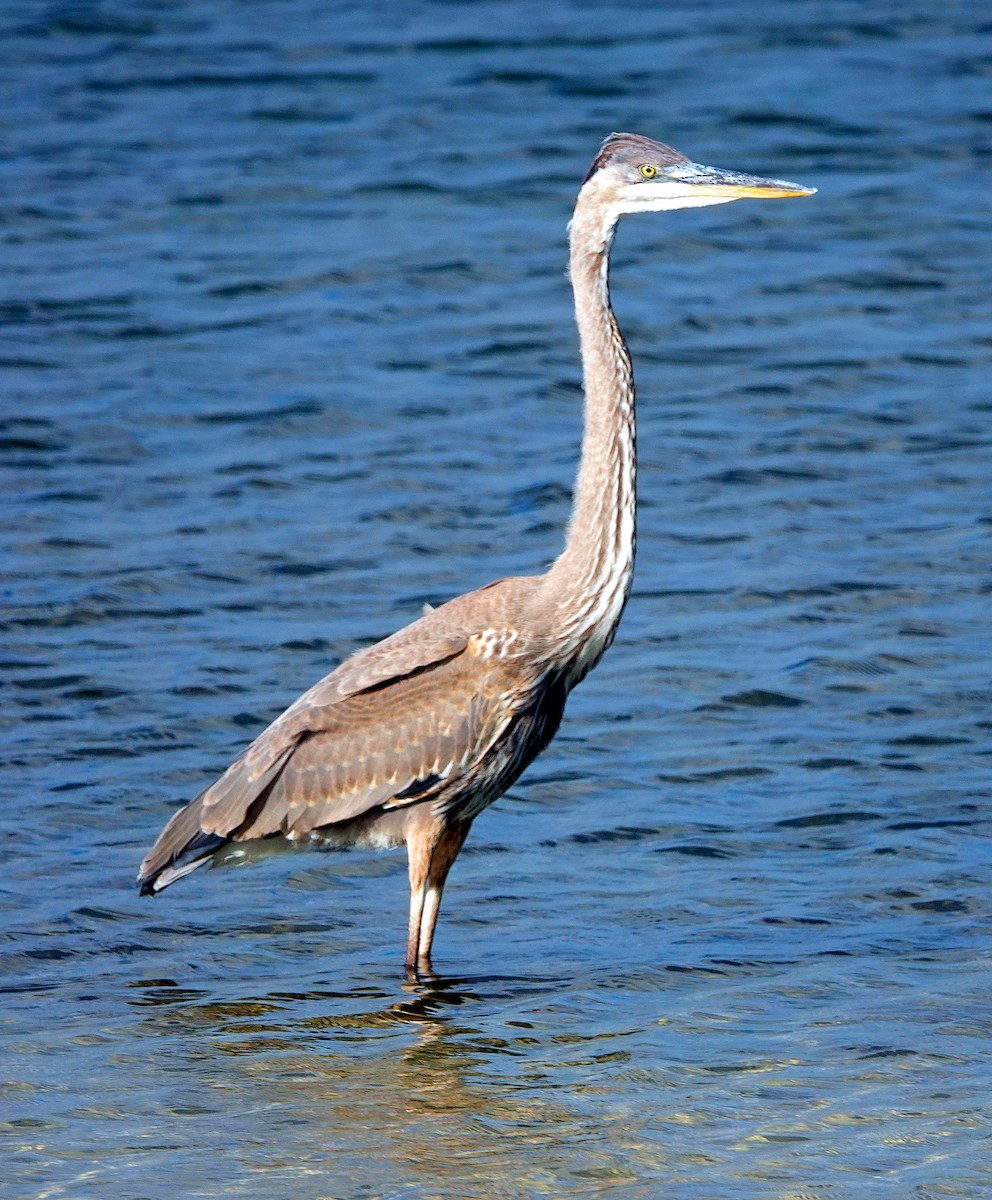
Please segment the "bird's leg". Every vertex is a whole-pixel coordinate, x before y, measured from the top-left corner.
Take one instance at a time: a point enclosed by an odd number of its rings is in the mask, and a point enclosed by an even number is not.
[[[422,904],[416,962],[417,972],[429,972],[431,968],[431,948],[446,878],[469,832],[471,822],[463,821],[447,827],[431,854]]]
[[[424,837],[408,839],[408,855],[410,894],[410,906],[405,966],[408,974],[415,974],[418,960],[420,933],[425,902],[425,895],[431,858],[431,845]]]

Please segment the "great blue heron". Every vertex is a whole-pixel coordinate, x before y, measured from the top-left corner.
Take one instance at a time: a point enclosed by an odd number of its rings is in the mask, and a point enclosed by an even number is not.
[[[445,880],[476,816],[503,793],[552,739],[559,725],[568,692],[594,667],[612,641],[631,587],[635,538],[635,444],[634,393],[630,357],[609,301],[609,252],[620,215],[712,205],[744,198],[807,196],[815,190],[780,180],[763,179],[698,165],[671,148],[642,136],[620,133],[607,137],[580,189],[570,227],[570,268],[584,377],[584,433],[574,504],[564,550],[544,575],[502,579],[441,605],[381,642],[355,653],[280,715],[213,784],[171,818],[139,870],[141,893],[156,893],[203,864],[224,844],[281,835],[292,840],[342,846],[407,847],[411,892],[405,968],[412,974],[429,972],[431,947]]]

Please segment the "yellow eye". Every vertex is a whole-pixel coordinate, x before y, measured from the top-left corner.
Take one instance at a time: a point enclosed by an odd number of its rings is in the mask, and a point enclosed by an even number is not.
[[[648,179],[652,179],[657,175],[658,171],[657,167],[651,164],[643,164],[638,168],[643,178]]]

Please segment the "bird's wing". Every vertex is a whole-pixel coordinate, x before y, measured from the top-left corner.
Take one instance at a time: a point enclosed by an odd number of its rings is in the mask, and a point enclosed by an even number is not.
[[[181,856],[194,840],[205,835],[241,840],[281,832],[301,833],[325,824],[346,820],[379,806],[391,806],[426,798],[472,764],[498,737],[512,715],[512,689],[493,641],[495,629],[476,634],[477,622],[460,619],[464,596],[351,657],[297,700],[258,737],[215,783],[173,817],[142,864],[139,878],[146,880]]]
[[[336,709],[351,698],[390,688],[423,672],[432,672],[465,652],[471,636],[459,630],[430,631],[425,617],[390,637],[355,653],[301,696],[266,729],[203,797],[205,808],[220,806],[225,796],[224,781],[235,774],[246,783],[259,783],[268,776],[273,764],[282,760],[307,737],[322,731]]]
[[[238,840],[284,833],[299,836],[325,825],[350,819],[377,808],[394,808],[429,798],[466,775],[493,744],[511,719],[515,706],[502,666],[482,660],[471,639],[464,651],[427,668],[353,695],[313,713],[309,728],[266,789],[264,800],[251,812],[233,795],[203,814],[202,829],[229,835],[234,823]]]

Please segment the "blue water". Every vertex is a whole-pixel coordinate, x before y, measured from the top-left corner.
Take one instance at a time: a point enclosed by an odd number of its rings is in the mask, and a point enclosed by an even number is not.
[[[3,539],[0,956],[2,1195],[141,1200],[181,1196],[328,1200],[570,1196],[617,1200],[987,1196],[989,1156],[990,578],[991,27],[981,3],[499,3],[7,3],[0,18],[0,178]],[[137,864],[173,808],[203,788],[273,715],[342,658],[438,602],[503,574],[539,572],[559,550],[580,437],[578,371],[565,264],[565,227],[577,186],[604,134],[630,128],[671,142],[696,160],[815,185],[815,198],[630,219],[616,242],[613,295],[633,353],[640,394],[641,509],[636,587],[615,647],[574,697],[555,745],[475,827],[445,895],[433,986],[402,982],[406,879],[403,856],[287,854],[196,875],[152,903],[133,892]]]

